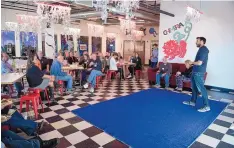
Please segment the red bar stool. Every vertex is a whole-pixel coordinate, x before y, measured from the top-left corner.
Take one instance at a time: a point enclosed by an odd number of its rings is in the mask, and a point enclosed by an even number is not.
[[[39,95],[35,93],[29,93],[29,94],[22,96],[20,100],[20,114],[22,111],[22,106],[25,101],[26,105],[26,110],[28,113],[29,109],[29,105],[31,101],[32,105],[31,103],[32,106],[35,114],[35,118],[38,119],[38,109],[39,101],[42,107],[43,112],[44,110],[42,103],[42,102]]]
[[[116,76],[116,71],[110,70],[108,70],[107,73],[107,79],[110,80],[111,80],[111,76],[113,75]]]
[[[98,88],[100,83],[103,87],[102,78],[102,76],[97,76],[96,79],[96,84],[95,88]]]
[[[58,92],[59,90],[61,97],[63,94],[63,92],[65,88],[64,87],[64,81],[60,80],[57,81],[58,87]]]
[[[137,80],[139,80],[140,79],[142,74],[142,70],[135,70],[135,74],[137,75],[135,75]]]
[[[38,88],[28,88],[28,91],[31,91],[36,94],[39,94],[40,97],[40,92],[44,91],[49,105],[50,105],[50,100],[47,92],[47,88],[43,89],[45,90]]]

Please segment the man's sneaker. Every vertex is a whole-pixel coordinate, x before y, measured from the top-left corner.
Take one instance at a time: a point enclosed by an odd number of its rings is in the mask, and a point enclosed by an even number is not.
[[[157,84],[155,86],[156,88],[160,88],[161,86]]]
[[[94,88],[92,86],[90,89],[90,93],[94,93]]]
[[[195,106],[195,103],[190,101],[184,101],[183,104],[193,106]]]
[[[87,82],[86,84],[82,86],[86,89],[88,88],[88,83]]]
[[[197,110],[199,111],[197,112],[205,112],[210,111],[210,107],[206,106]]]
[[[38,128],[37,129],[39,133],[40,129],[41,131],[44,125],[44,120],[43,120],[39,123],[38,124]]]
[[[133,78],[132,77],[130,73],[127,77],[127,79]]]
[[[66,93],[68,95],[74,93],[70,90],[67,90]]]
[[[165,87],[166,90],[170,90],[169,87]]]

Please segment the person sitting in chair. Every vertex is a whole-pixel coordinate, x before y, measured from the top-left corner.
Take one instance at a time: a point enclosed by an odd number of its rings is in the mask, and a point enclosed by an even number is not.
[[[55,76],[55,80],[57,81],[59,80],[66,81],[67,83],[67,87],[66,85],[67,92],[68,94],[72,93],[71,90],[72,92],[72,87],[73,81],[72,76],[68,74],[67,73],[62,71],[62,68],[64,60],[63,56],[58,56],[58,58],[53,61],[51,68],[50,73]]]
[[[52,101],[56,101],[54,99],[54,83],[55,77],[51,75],[48,75],[44,74],[36,64],[36,63],[40,63],[37,57],[39,57],[35,54],[33,54],[29,56],[28,61],[28,69],[26,75],[27,80],[29,85],[29,87],[33,88],[37,88],[45,90],[49,85],[50,94],[50,98]]]
[[[160,82],[161,77],[163,77],[165,81],[165,89],[168,89],[169,87],[169,80],[172,70],[172,65],[169,63],[168,62],[166,57],[163,58],[163,63],[160,63],[159,65],[159,69],[156,74],[156,87],[161,87]]]
[[[192,68],[193,66],[188,63],[192,63],[191,62],[190,60],[186,60],[185,63],[186,68],[185,72],[182,72],[182,74],[179,70],[176,74],[176,82],[177,88],[176,86],[175,90],[182,91],[183,87],[183,82],[190,82],[191,80]]]
[[[91,68],[87,69],[92,71],[91,72],[89,76],[87,81],[89,82],[85,84],[84,87],[84,88],[88,88],[90,83],[91,85],[90,92],[93,93],[94,91],[94,89],[96,85],[96,77],[99,76],[103,75],[102,70],[102,64],[100,58],[97,58],[96,52],[95,54],[94,52],[91,56],[91,60],[90,61],[89,66],[93,67]]]

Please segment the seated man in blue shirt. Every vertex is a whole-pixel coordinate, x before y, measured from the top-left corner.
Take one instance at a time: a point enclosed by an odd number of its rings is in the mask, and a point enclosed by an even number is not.
[[[1,74],[9,73],[13,72],[13,70],[12,66],[8,63],[9,57],[6,53],[2,53],[1,56],[2,59],[1,64]],[[23,88],[23,87],[21,82],[15,82],[14,85],[16,89],[18,94],[17,96],[19,99],[22,92]]]
[[[91,55],[91,59],[89,65],[89,66],[93,68],[88,68],[92,71],[91,72],[89,76],[87,81],[89,82],[85,84],[84,87],[84,88],[88,88],[90,82],[91,86],[90,91],[92,94],[94,91],[94,89],[96,85],[96,77],[99,76],[103,75],[101,71],[102,71],[102,63],[99,57],[98,59],[96,53],[94,53]]]
[[[67,82],[66,90],[67,88],[67,93],[71,93],[73,80],[72,81],[72,76],[67,74],[67,73],[62,71],[63,62],[64,60],[63,56],[58,56],[56,60],[55,58],[54,60],[51,67],[50,74],[55,76],[55,80],[57,80],[55,81],[62,80]]]

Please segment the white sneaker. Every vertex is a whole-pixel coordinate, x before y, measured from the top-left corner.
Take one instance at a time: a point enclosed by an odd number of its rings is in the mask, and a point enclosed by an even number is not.
[[[90,93],[94,93],[94,88],[92,86],[90,89]]]
[[[127,76],[127,79],[132,78],[131,74]]]
[[[210,107],[206,106],[200,109],[198,109],[198,112],[205,112],[210,111]]]
[[[184,101],[183,104],[193,106],[194,108],[195,104],[195,103],[190,101]]]
[[[157,84],[155,86],[156,88],[160,88],[161,86]]]
[[[86,84],[82,86],[86,89],[88,88],[88,83],[87,82]]]

